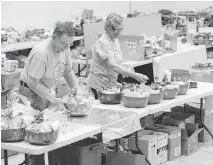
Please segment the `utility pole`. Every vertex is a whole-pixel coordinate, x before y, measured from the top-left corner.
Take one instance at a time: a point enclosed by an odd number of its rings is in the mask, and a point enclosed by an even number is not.
[[[130,13],[128,14],[131,14],[132,13],[131,8],[131,1],[129,1]]]

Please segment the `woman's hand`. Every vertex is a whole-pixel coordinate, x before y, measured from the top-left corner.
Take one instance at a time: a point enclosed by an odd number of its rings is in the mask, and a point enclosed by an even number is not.
[[[145,82],[149,80],[149,78],[145,75],[137,73],[136,72],[134,77],[137,81],[141,82]]]
[[[76,94],[77,96],[78,89],[79,88],[76,87],[72,88],[70,93],[75,96]]]

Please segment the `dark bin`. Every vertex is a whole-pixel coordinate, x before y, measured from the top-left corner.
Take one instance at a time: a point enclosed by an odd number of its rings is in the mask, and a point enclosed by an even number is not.
[[[102,149],[102,141],[96,139],[88,138],[86,139],[85,139],[67,146],[67,156],[68,154],[67,160],[67,164],[72,165],[101,165]]]

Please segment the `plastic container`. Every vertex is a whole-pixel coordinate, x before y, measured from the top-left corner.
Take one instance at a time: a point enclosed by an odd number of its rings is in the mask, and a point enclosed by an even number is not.
[[[171,77],[171,81],[184,81],[184,82],[189,80],[190,79],[190,75],[189,71],[180,69],[171,69],[172,74]]]
[[[158,104],[162,101],[163,97],[163,91],[161,91],[157,94],[150,94],[148,102],[148,104]]]
[[[163,97],[164,100],[173,99],[178,95],[179,88],[175,88],[171,89],[166,88],[165,90],[164,88]]]
[[[102,149],[102,143],[100,140],[89,138],[82,140],[72,144],[66,147],[67,159],[67,165],[101,165]]]
[[[99,92],[98,95],[98,97],[101,103],[104,104],[119,104],[121,101],[121,94],[120,93],[118,94],[106,94]]]
[[[186,95],[189,89],[190,83],[188,83],[190,82],[186,83],[183,85],[179,85],[179,90],[178,95]]]
[[[123,96],[123,102],[124,106],[131,108],[144,108],[148,103],[149,97],[143,97],[139,98],[131,97]]]

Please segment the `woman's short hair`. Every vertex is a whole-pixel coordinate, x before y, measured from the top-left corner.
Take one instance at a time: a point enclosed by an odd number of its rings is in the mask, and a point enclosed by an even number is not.
[[[61,35],[65,34],[69,36],[75,36],[75,30],[73,25],[75,24],[72,22],[58,22],[57,21],[56,26],[54,30],[53,34],[61,36],[59,35]]]
[[[104,28],[106,32],[107,31],[111,29],[116,26],[117,23],[119,25],[123,23],[123,19],[122,16],[119,15],[115,13],[110,13],[112,14],[109,14],[106,20]]]

